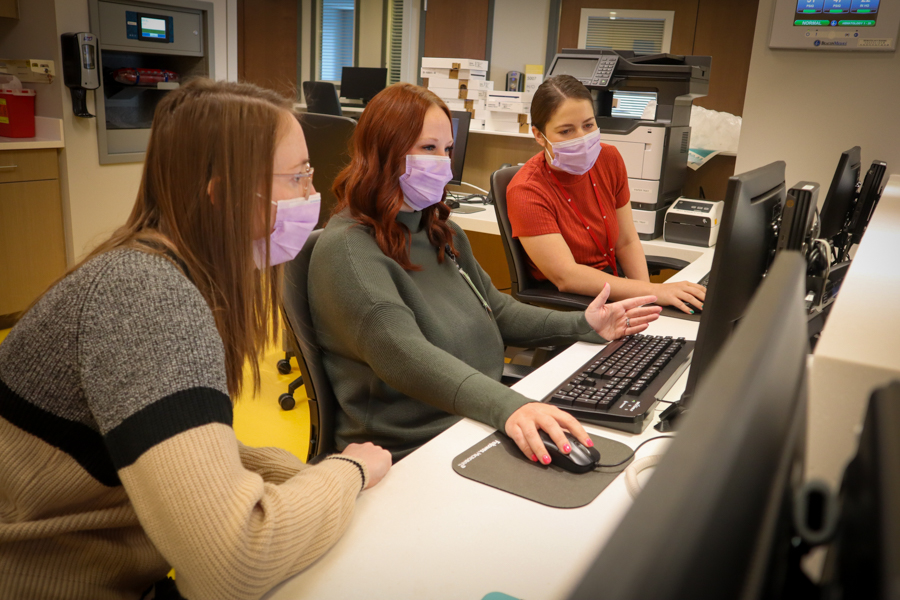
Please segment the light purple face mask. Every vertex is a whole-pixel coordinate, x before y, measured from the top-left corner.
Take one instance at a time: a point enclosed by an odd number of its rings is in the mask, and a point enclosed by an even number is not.
[[[275,265],[292,260],[300,251],[318,221],[321,203],[321,194],[314,194],[307,200],[300,198],[273,202],[276,206],[276,214],[274,226],[269,238],[270,265]],[[254,260],[260,271],[266,267],[266,242],[265,238],[254,240],[253,248]]]
[[[602,149],[600,142],[600,129],[596,129],[582,137],[560,142],[552,143],[544,136],[545,140],[551,145],[551,149],[548,153],[552,158],[550,165],[573,175],[582,175],[590,170],[596,162]]]
[[[427,155],[406,155],[406,173],[400,176],[399,183],[408,204],[416,210],[420,211],[441,201],[446,186],[452,178],[450,157]]]

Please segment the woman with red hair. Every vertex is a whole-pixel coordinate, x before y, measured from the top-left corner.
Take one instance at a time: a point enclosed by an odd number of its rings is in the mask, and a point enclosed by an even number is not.
[[[340,202],[311,256],[309,293],[312,316],[324,355],[324,364],[341,407],[336,420],[336,442],[339,449],[353,442],[371,441],[391,451],[396,461],[466,416],[491,425],[509,435],[528,458],[547,464],[551,461],[537,431],[542,428],[565,452],[569,451],[563,428],[590,447],[591,440],[576,419],[551,405],[534,402],[501,384],[505,344],[529,347],[584,341],[601,342],[641,332],[658,316],[660,308],[643,306],[656,300],[652,295],[607,305],[608,285],[584,313],[555,311],[522,304],[497,290],[474,258],[465,234],[449,217],[444,188],[451,178],[449,162],[453,141],[450,112],[438,97],[424,88],[402,83],[390,86],[368,103],[354,135],[351,164],[337,177],[333,189]]]

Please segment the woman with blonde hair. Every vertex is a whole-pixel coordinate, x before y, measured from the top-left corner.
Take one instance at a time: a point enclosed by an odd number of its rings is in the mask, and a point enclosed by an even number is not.
[[[318,217],[306,144],[300,127],[284,98],[251,85],[196,80],[167,95],[157,107],[136,203],[127,223],[39,299],[0,345],[0,598],[135,599],[144,596],[201,599],[256,598],[324,553],[346,529],[359,491],[380,481],[390,464],[388,453],[370,444],[348,446],[343,452],[310,467],[283,450],[242,446],[232,430],[232,403],[241,391],[245,363],[250,363],[255,388],[259,381],[258,358],[278,327],[280,276],[276,263],[291,259],[301,247]],[[165,594],[159,582],[174,566],[178,589]]]

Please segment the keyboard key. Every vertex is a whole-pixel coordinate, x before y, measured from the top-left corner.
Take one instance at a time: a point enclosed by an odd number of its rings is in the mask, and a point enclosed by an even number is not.
[[[574,389],[574,386],[570,384],[568,384],[559,389],[561,390],[560,391],[566,392],[570,391]]]
[[[585,377],[584,381],[584,385],[587,386],[594,387],[597,383],[595,379],[590,377]]]
[[[593,409],[597,406],[597,402],[593,400],[588,400],[576,399],[573,406],[576,408],[580,408]]]
[[[555,395],[550,398],[550,403],[561,406],[572,406],[573,401],[566,396],[559,395]]]

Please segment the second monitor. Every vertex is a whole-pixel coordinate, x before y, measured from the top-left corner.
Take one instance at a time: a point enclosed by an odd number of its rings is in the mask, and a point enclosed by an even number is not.
[[[387,68],[354,67],[342,67],[341,94],[342,98],[362,100],[364,104],[368,103],[371,99],[386,87],[387,77]]]

